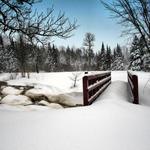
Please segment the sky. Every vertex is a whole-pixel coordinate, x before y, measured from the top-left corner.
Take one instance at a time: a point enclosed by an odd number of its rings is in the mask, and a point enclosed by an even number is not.
[[[70,21],[74,22],[74,19],[76,19],[79,26],[76,30],[72,32],[73,36],[72,37],[68,39],[52,38],[53,43],[59,47],[60,46],[81,47],[83,47],[83,40],[85,36],[86,33],[89,32],[95,35],[95,44],[94,49],[95,51],[100,50],[102,42],[103,42],[114,48],[117,44],[118,43],[123,46],[127,43],[126,42],[125,38],[121,37],[121,32],[122,30],[121,25],[117,24],[117,20],[110,17],[110,12],[104,8],[102,4],[101,5],[100,0],[44,0],[40,3],[38,3],[33,7],[39,10],[37,11],[44,11],[48,8],[52,7],[53,4],[55,10],[54,12],[56,16],[58,15],[59,11],[64,12],[65,12],[66,17],[68,17]]]

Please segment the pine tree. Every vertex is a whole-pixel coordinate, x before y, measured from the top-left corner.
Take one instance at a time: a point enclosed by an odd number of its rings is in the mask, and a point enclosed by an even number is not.
[[[31,45],[28,44],[25,39],[23,35],[21,34],[20,34],[17,41],[14,41],[12,38],[10,42],[11,42],[11,47],[13,51],[14,55],[14,56],[16,59],[19,67],[19,71],[22,73],[22,77],[25,77],[25,75],[28,71],[28,64],[29,58],[31,54]]]
[[[142,58],[142,70],[145,71],[150,71],[150,54],[147,48],[144,43],[142,36],[139,41],[140,53],[140,54]],[[148,44],[149,42],[149,50],[150,48],[150,41],[147,41]]]
[[[78,50],[77,48],[75,54],[76,52],[76,59],[77,57],[76,64],[76,70],[77,70],[81,71],[82,69],[83,62],[82,55],[82,50],[78,48]]]
[[[13,51],[11,45],[4,47],[4,45],[2,36],[0,36],[0,72],[9,72],[9,73],[17,71],[17,66],[18,68],[17,61],[16,59],[15,59]]]
[[[107,46],[106,53],[106,70],[111,70],[111,62],[112,60],[111,51],[110,47]]]
[[[101,65],[101,69],[99,70],[107,70],[106,59],[106,55],[104,43],[102,43],[101,52],[101,56],[100,54],[101,59],[100,57]]]
[[[114,54],[113,58],[112,67],[111,65],[112,70],[124,70],[125,69],[124,62],[124,57],[122,53],[122,50],[119,44],[117,44],[117,46],[114,50]]]
[[[48,62],[49,70],[50,72],[54,70],[53,61],[53,49],[50,44],[49,42],[48,44],[48,52],[47,50],[48,56]]]
[[[34,46],[35,55],[34,56],[35,69],[38,74],[41,69],[42,71],[44,67],[43,66],[45,65],[43,65],[45,62],[44,63],[45,59],[45,54],[46,56],[45,52],[46,53],[44,48],[38,46]]]
[[[66,50],[66,64],[69,66],[67,67],[71,66],[71,54],[72,56],[71,52],[72,54],[70,47],[68,46]]]
[[[101,70],[102,65],[101,60],[101,52],[99,50],[96,54],[96,62],[97,66],[96,64],[96,70]]]
[[[58,49],[54,47],[56,46],[53,44],[52,48],[49,42],[48,45],[48,61],[49,71],[54,71],[59,70],[57,68],[59,64],[59,58]]]
[[[142,55],[143,55],[142,52],[143,51],[142,48],[139,43],[140,43],[140,42],[137,36],[135,36],[132,43],[130,50],[130,62],[129,69],[136,71],[134,70],[139,71],[143,70],[142,69],[143,64]]]
[[[54,71],[58,71],[59,65],[60,64],[59,59],[59,52],[57,48],[55,47],[53,47],[53,61],[54,67]],[[53,44],[53,46],[54,46],[54,45]]]
[[[144,66],[143,70],[146,71],[150,71],[150,54],[149,53],[145,53],[143,57],[143,61],[144,59],[143,64],[143,68]]]

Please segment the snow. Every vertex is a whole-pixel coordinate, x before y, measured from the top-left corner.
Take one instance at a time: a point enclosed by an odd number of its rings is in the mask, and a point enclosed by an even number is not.
[[[139,76],[140,94],[140,105],[136,105],[129,102],[127,79],[127,73],[123,71],[114,71],[112,74],[112,82],[99,98],[91,105],[86,107],[79,107],[63,109],[50,109],[49,107],[43,106],[27,106],[32,110],[37,110],[35,111],[21,111],[13,110],[14,107],[3,105],[0,108],[0,150],[71,150],[111,150],[150,150],[150,146],[149,142],[150,136],[150,109],[149,100],[150,92],[148,92],[150,84],[148,83],[143,92],[143,88],[150,76],[150,73],[136,72]],[[78,82],[78,87],[71,89],[71,82],[68,78],[72,73],[56,73],[46,74],[37,75],[35,80],[35,75],[30,75],[34,78],[28,79],[19,79],[19,83],[18,80],[17,84],[35,83],[42,84],[42,88],[46,83],[46,88],[50,86],[60,90],[53,93],[49,87],[51,94],[63,94],[60,92],[68,93],[75,98],[77,95],[78,99],[82,94],[82,81]],[[13,80],[8,83],[16,83]],[[39,75],[42,79],[37,79]]]
[[[79,77],[81,80],[84,74],[83,72],[58,72],[56,73],[41,73],[39,74],[35,73],[31,73],[30,75],[30,79],[25,78],[21,78],[16,80],[10,80],[9,79],[8,84],[13,85],[31,85],[36,87],[37,88],[43,88],[44,90],[48,90],[53,94],[57,94],[68,93],[76,91],[77,93],[77,91],[81,92],[82,90],[82,80],[79,81],[81,82],[77,82],[77,87],[75,88],[71,88],[72,84],[73,81],[69,78],[72,77],[73,77],[73,73],[75,73],[79,74]]]
[[[52,95],[48,96],[48,100],[51,102],[53,102],[68,106],[76,106],[76,104],[75,100],[73,100],[71,96],[62,94],[58,94],[60,95]]]
[[[8,73],[1,73],[0,76],[0,81],[5,81],[9,80],[11,75]]]
[[[139,102],[141,105],[150,106],[150,73],[136,72],[137,76],[138,74],[139,89]]]
[[[3,88],[3,89],[1,93],[4,95],[8,95],[12,94],[13,95],[17,95],[21,94],[22,90],[17,89],[12,87],[7,87]]]
[[[8,95],[4,97],[1,101],[2,104],[6,104],[17,105],[27,105],[32,104],[32,103],[29,97],[22,95]]]
[[[50,103],[46,101],[42,100],[38,103],[38,104],[51,107],[52,108],[58,109],[62,109],[63,108],[60,104],[54,103]]]
[[[33,98],[45,95],[48,95],[48,91],[43,89],[32,89],[28,90],[25,94],[27,96]]]

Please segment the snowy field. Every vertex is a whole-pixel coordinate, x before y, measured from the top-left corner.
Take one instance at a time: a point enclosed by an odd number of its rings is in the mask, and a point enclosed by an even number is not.
[[[30,107],[26,109],[22,106],[18,107],[2,104],[0,106],[0,150],[150,150],[150,141],[149,143],[150,136],[150,83],[148,81],[150,77],[150,73],[136,72],[139,78],[139,85],[140,105],[135,105],[129,102],[128,88],[127,83],[127,73],[124,71],[112,72],[112,83],[96,101],[91,106],[60,109],[49,109],[46,107],[42,106]],[[63,73],[48,73],[32,74],[30,79],[24,79],[19,77],[15,80],[9,80],[8,84],[25,85],[32,85],[36,88],[35,92],[45,92],[46,95],[54,95],[63,94],[68,96],[73,103],[82,103],[82,81],[81,79],[84,74],[83,72],[79,73],[79,80],[76,88],[72,88],[72,80],[69,78],[73,76],[71,72],[67,72]],[[7,80],[9,79],[7,74],[1,74],[0,80]]]

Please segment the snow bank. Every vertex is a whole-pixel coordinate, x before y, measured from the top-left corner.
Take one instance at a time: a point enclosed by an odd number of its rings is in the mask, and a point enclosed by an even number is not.
[[[121,81],[113,81],[107,88],[98,98],[96,102],[100,102],[101,104],[101,101],[106,101],[104,102],[108,101],[106,100],[114,102],[115,100],[115,102],[118,101],[123,101],[128,102],[130,101],[129,96],[128,90],[128,86],[127,82]],[[95,103],[92,104],[95,105]]]
[[[139,89],[139,99],[140,99],[139,101],[140,105],[150,106],[150,73],[142,72],[134,72],[138,75]]]
[[[4,97],[1,101],[2,104],[19,105],[25,105],[32,104],[32,103],[29,97],[22,95],[8,95]]]

